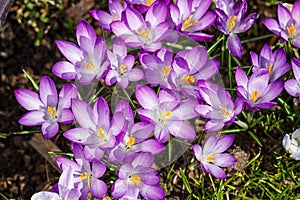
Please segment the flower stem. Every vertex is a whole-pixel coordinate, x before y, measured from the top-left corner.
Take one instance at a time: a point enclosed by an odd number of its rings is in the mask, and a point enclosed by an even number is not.
[[[232,66],[231,59],[231,55],[228,50],[228,71],[229,83],[229,87],[232,88]]]
[[[275,36],[273,35],[275,34],[267,34],[269,35],[259,36],[261,37],[256,37],[241,41],[241,44],[245,43],[250,42],[256,41],[264,39],[271,37]]]
[[[136,106],[135,105],[131,99],[131,98],[125,89],[122,89],[128,100],[131,105],[134,109],[135,110],[136,110]]]
[[[217,46],[222,40],[224,44],[225,36],[224,34],[222,37],[217,40],[218,41],[214,43],[207,51],[210,56],[212,52],[212,51],[216,49]]]

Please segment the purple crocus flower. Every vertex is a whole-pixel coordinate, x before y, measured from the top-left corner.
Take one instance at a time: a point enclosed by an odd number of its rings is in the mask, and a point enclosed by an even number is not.
[[[118,136],[126,125],[124,117],[122,113],[115,113],[111,122],[110,117],[110,111],[108,105],[106,101],[102,96],[96,100],[93,109],[85,102],[81,100],[74,99],[72,102],[72,108],[74,116],[80,127],[71,129],[65,132],[64,135],[68,140],[84,145],[84,151],[86,158],[90,160],[95,159],[101,159],[106,151],[111,150],[115,146],[116,140],[116,136]]]
[[[160,200],[164,199],[164,190],[158,185],[160,178],[157,171],[150,167],[153,162],[154,158],[152,154],[148,153],[144,153],[139,155],[133,160],[131,164],[124,164],[119,168],[118,173],[118,178],[112,187],[112,197],[119,199],[140,199],[142,195],[146,200]]]
[[[40,81],[39,88],[39,94],[27,89],[17,89],[14,93],[17,100],[19,104],[29,112],[25,114],[19,119],[19,123],[26,126],[33,126],[42,125],[41,129],[44,138],[49,139],[53,137],[58,133],[59,127],[58,123],[65,124],[73,123],[74,117],[71,111],[69,110],[72,98],[76,98],[78,93],[76,86],[70,83],[65,85],[61,90],[58,96],[57,91],[55,84],[51,78],[47,76],[43,76]]]
[[[299,102],[300,102],[300,60],[296,59],[297,58],[292,58],[291,60],[293,72],[295,77],[295,79],[291,79],[286,81],[284,85],[285,90],[292,96],[297,97],[299,98]]]
[[[249,79],[244,71],[239,67],[238,67],[236,71],[235,78],[238,87],[237,90],[238,94],[243,100],[250,109],[254,111],[260,109],[260,108],[264,109],[268,109],[272,107],[278,103],[274,102],[270,102],[274,99],[280,94],[283,89],[283,82],[279,81],[276,81],[269,83],[269,79],[270,73],[266,70],[260,70],[253,73]]]
[[[169,140],[169,133],[179,138],[186,140],[193,140],[195,137],[195,131],[193,127],[183,120],[188,120],[193,118],[197,116],[197,114],[194,110],[194,108],[197,104],[197,102],[193,100],[189,99],[181,100],[180,95],[174,92],[167,90],[160,90],[158,98],[154,90],[147,86],[143,85],[136,86],[136,97],[138,101],[143,108],[138,109],[137,112],[141,119],[151,123],[155,125],[154,134],[155,138],[160,142],[163,143]]]
[[[104,40],[101,38],[97,38],[94,29],[87,22],[82,20],[79,23],[76,30],[76,34],[77,40],[79,47],[71,42],[65,41],[60,40],[56,42],[58,48],[68,61],[61,61],[55,64],[52,69],[53,73],[57,76],[63,79],[70,80],[75,80],[81,83],[86,85],[92,82],[94,78],[99,79],[104,76],[105,71],[109,68],[109,62],[105,60],[106,54],[106,46]]]
[[[232,55],[241,58],[243,49],[239,38],[237,34],[245,32],[250,28],[258,17],[258,14],[254,13],[249,14],[246,18],[245,16],[247,9],[247,0],[239,0],[235,3],[234,0],[216,0],[216,6],[215,11],[218,17],[215,24],[217,29],[223,33],[229,35],[227,41],[228,49]]]
[[[102,198],[106,195],[107,191],[107,187],[105,183],[101,180],[98,179],[103,176],[106,170],[106,166],[101,162],[95,159],[90,163],[85,156],[83,151],[83,147],[79,144],[73,143],[72,146],[72,151],[74,155],[75,161],[62,157],[57,157],[56,160],[57,164],[62,171],[68,170],[70,167],[72,170],[72,177],[65,177],[68,179],[72,178],[74,179],[75,187],[80,188],[81,195],[80,200],[86,200],[89,191],[93,197],[98,198]],[[63,181],[69,181],[65,180]]]
[[[250,53],[253,67],[253,72],[263,69],[268,70],[268,71],[270,75],[270,82],[274,81],[278,79],[286,73],[290,68],[290,64],[286,62],[286,55],[284,49],[282,48],[277,49],[274,53],[274,55],[269,45],[265,44],[262,49],[259,56],[255,53],[251,51]]]
[[[122,21],[117,21],[112,23],[111,26],[112,32],[118,37],[124,40],[125,44],[129,46],[134,48],[141,47],[148,51],[155,51],[161,48],[162,44],[161,45],[161,40],[166,36],[169,26],[165,21],[167,14],[167,7],[165,3],[160,1],[153,3],[147,12],[145,18],[136,10],[132,8],[127,8],[123,13],[122,17]]]
[[[175,25],[176,26],[176,30],[190,37],[195,40],[202,41],[206,41],[213,38],[213,35],[200,32],[207,29],[212,26],[215,21],[216,17],[215,13],[211,11],[207,12],[212,2],[211,0],[177,0],[175,4],[170,4],[170,12],[171,18]]]
[[[271,18],[263,20],[262,23],[271,31],[275,34],[282,38],[286,41],[290,40],[292,45],[296,47],[300,48],[300,21],[299,23],[300,15],[300,0],[298,0],[293,5],[291,10],[290,10],[280,3],[278,5],[278,22],[274,19]]]
[[[197,91],[197,84],[198,80],[207,80],[211,78],[218,71],[219,67],[219,63],[217,60],[209,58],[208,54],[206,50],[203,46],[197,46],[192,49],[188,50],[183,50],[177,53],[172,64],[172,69],[169,74],[170,78],[169,82],[173,90],[180,92],[182,92],[185,96],[190,97],[196,98],[197,96],[196,89]],[[200,59],[194,59],[196,58],[202,58]]]
[[[121,20],[121,16],[123,11],[124,11],[127,6],[127,5],[124,1],[124,6],[117,0],[109,0],[108,5],[109,11],[110,13],[100,10],[90,10],[91,15],[99,22],[99,26],[103,28],[107,31],[111,32],[110,24],[115,21],[117,21]]]
[[[193,147],[193,152],[196,158],[200,163],[201,169],[206,173],[211,174],[215,177],[221,179],[226,179],[226,175],[224,171],[221,167],[228,167],[233,165],[236,161],[235,157],[228,153],[222,153],[226,150],[231,146],[234,140],[234,136],[235,135],[231,134],[229,135],[225,135],[218,139],[215,135],[211,135],[206,141],[202,147],[196,143]]]
[[[229,126],[235,121],[235,117],[242,111],[243,107],[243,103],[239,98],[233,103],[231,95],[224,89],[219,86],[212,83],[208,81],[200,80],[198,83],[199,91],[201,98],[209,105],[197,105],[194,110],[199,113],[201,117],[205,118],[210,119],[205,126],[205,132],[217,132],[221,130],[225,126],[223,125]]]
[[[134,82],[136,82],[144,78],[144,74],[142,70],[133,67],[135,61],[135,57],[132,55],[127,55],[127,49],[125,44],[122,39],[117,38],[113,46],[113,52],[107,50],[107,56],[111,64],[110,70],[108,72],[105,79],[105,83],[108,85],[113,85],[116,81],[120,87],[125,88],[129,85],[129,81]]]
[[[132,110],[128,103],[124,100],[121,100],[118,104],[114,112],[115,113],[122,112],[126,119],[128,123],[128,127],[122,131],[124,131],[122,135],[117,137],[119,142],[114,149],[111,150],[109,156],[109,160],[113,162],[120,162],[124,161],[129,162],[133,158],[140,152],[148,152],[153,154],[157,154],[164,150],[164,146],[155,139],[148,139],[150,136],[154,128],[153,124],[146,122],[139,122],[134,124],[134,118]]]
[[[158,85],[163,88],[166,88],[171,89],[171,87],[168,81],[169,77],[169,74],[172,68],[173,54],[170,50],[166,48],[163,48],[158,51],[156,55],[152,54],[145,53],[140,55],[140,61],[143,67],[146,69],[145,74],[146,79],[148,83],[154,86],[158,86]]]

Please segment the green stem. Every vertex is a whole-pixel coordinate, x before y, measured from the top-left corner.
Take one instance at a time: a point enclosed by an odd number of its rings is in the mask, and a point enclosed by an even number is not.
[[[242,45],[244,43],[256,41],[264,39],[271,37],[275,36],[273,35],[275,34],[269,34],[267,35],[256,37],[249,39],[241,41]]]
[[[229,83],[229,87],[232,88],[232,66],[231,59],[231,55],[228,50],[228,69]]]
[[[136,106],[135,105],[131,99],[131,98],[125,89],[122,89],[128,100],[131,105],[134,109],[135,110],[136,110]]]
[[[215,48],[216,49],[217,46],[220,42],[225,40],[225,35],[222,36],[222,37],[217,40],[217,42],[212,45],[207,51],[210,56],[212,52]]]
[[[223,43],[222,41],[221,55],[221,66],[224,66],[224,59],[225,55],[226,45],[225,35],[223,35],[223,41],[222,39]]]

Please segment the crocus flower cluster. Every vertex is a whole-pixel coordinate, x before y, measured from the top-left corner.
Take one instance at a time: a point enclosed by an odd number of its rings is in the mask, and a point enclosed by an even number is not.
[[[282,38],[285,41],[290,41],[292,45],[300,49],[300,11],[299,13],[300,7],[300,0],[297,0],[292,6],[292,8],[290,9],[286,7],[281,3],[278,4],[277,14],[278,16],[278,21],[275,21],[277,20],[271,18],[263,20],[262,23],[271,31],[275,34]]]

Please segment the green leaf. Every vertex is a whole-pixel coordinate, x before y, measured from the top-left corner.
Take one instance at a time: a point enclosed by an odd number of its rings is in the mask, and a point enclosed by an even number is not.
[[[187,190],[191,195],[192,193],[192,191],[189,183],[185,175],[183,170],[182,169],[181,167],[180,169],[180,173],[183,183],[187,189]]]
[[[23,72],[26,76],[31,82],[35,90],[38,91],[39,90],[39,86],[38,85],[35,81],[29,74],[25,69],[22,70]]]

